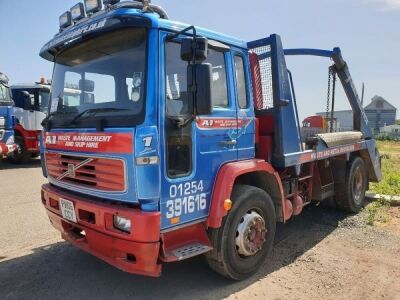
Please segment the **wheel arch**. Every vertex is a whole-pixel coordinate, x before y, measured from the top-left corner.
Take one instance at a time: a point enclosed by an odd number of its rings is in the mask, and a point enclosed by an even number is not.
[[[224,208],[224,202],[226,199],[230,199],[234,185],[237,184],[245,184],[257,187],[267,192],[273,200],[278,221],[284,221],[284,216],[283,215],[285,202],[282,184],[279,175],[271,165],[263,160],[255,159],[229,163],[227,163],[221,167],[217,175],[214,185],[211,201],[210,213],[207,222],[207,226],[213,228],[219,228],[221,225],[223,217],[228,213]]]

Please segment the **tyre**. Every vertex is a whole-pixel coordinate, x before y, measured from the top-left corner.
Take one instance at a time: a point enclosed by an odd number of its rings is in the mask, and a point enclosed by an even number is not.
[[[363,207],[365,196],[366,191],[368,184],[366,170],[364,162],[360,157],[356,157],[347,164],[345,181],[338,183],[335,187],[335,197],[336,205],[341,209],[347,212],[352,213],[358,213]]]
[[[233,190],[231,198],[233,203],[232,208],[224,219],[220,228],[209,230],[209,236],[214,249],[205,256],[210,267],[218,273],[227,278],[237,280],[242,280],[256,273],[263,263],[271,250],[274,241],[276,226],[276,221],[274,205],[270,196],[264,191],[256,187],[245,185],[236,185]]]
[[[8,157],[8,159],[11,163],[16,164],[22,164],[28,162],[31,157],[31,155],[27,150],[23,141],[23,139],[24,138],[16,136],[18,137],[15,137],[15,144],[17,145],[17,149],[11,154]]]

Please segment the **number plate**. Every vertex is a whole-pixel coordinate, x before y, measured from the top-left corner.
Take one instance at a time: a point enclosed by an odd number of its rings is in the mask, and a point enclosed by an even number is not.
[[[63,218],[64,218],[75,223],[77,223],[77,220],[73,202],[65,199],[61,199],[60,197],[60,207]]]

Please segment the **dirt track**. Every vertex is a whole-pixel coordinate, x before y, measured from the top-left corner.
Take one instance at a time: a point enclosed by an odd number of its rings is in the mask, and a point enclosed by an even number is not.
[[[202,257],[164,266],[162,278],[149,278],[125,274],[61,241],[58,234],[49,224],[40,202],[40,185],[46,181],[42,178],[39,164],[35,162],[23,168],[15,168],[5,163],[0,165],[0,299],[133,299],[170,299],[285,299],[400,299],[400,208],[391,208],[389,223],[372,227],[366,224],[366,212],[348,218],[343,214],[334,210],[321,207],[308,207],[303,214],[284,226],[278,226],[276,244],[268,261],[256,276],[242,282],[231,282],[220,277],[209,270]]]

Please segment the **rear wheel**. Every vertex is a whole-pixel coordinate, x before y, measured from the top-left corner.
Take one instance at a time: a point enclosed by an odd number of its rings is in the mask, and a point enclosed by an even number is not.
[[[337,206],[341,209],[351,213],[357,213],[362,209],[364,202],[366,190],[368,185],[366,171],[364,161],[360,157],[356,157],[349,162],[347,166],[345,182],[339,183],[336,186],[336,192],[335,198]]]
[[[273,244],[275,234],[276,224],[275,211],[272,199],[265,191],[255,187],[244,185],[235,185],[232,195],[233,206],[231,210],[224,219],[220,228],[210,230],[209,234],[214,250],[206,254],[207,261],[211,268],[220,274],[228,278],[236,280],[242,280],[252,275],[261,267]]]
[[[17,145],[17,149],[11,154],[8,156],[8,160],[12,163],[17,164],[22,164],[28,162],[31,157],[31,155],[27,150],[24,143],[23,139],[24,138],[16,136],[18,137],[15,137],[15,144]]]

